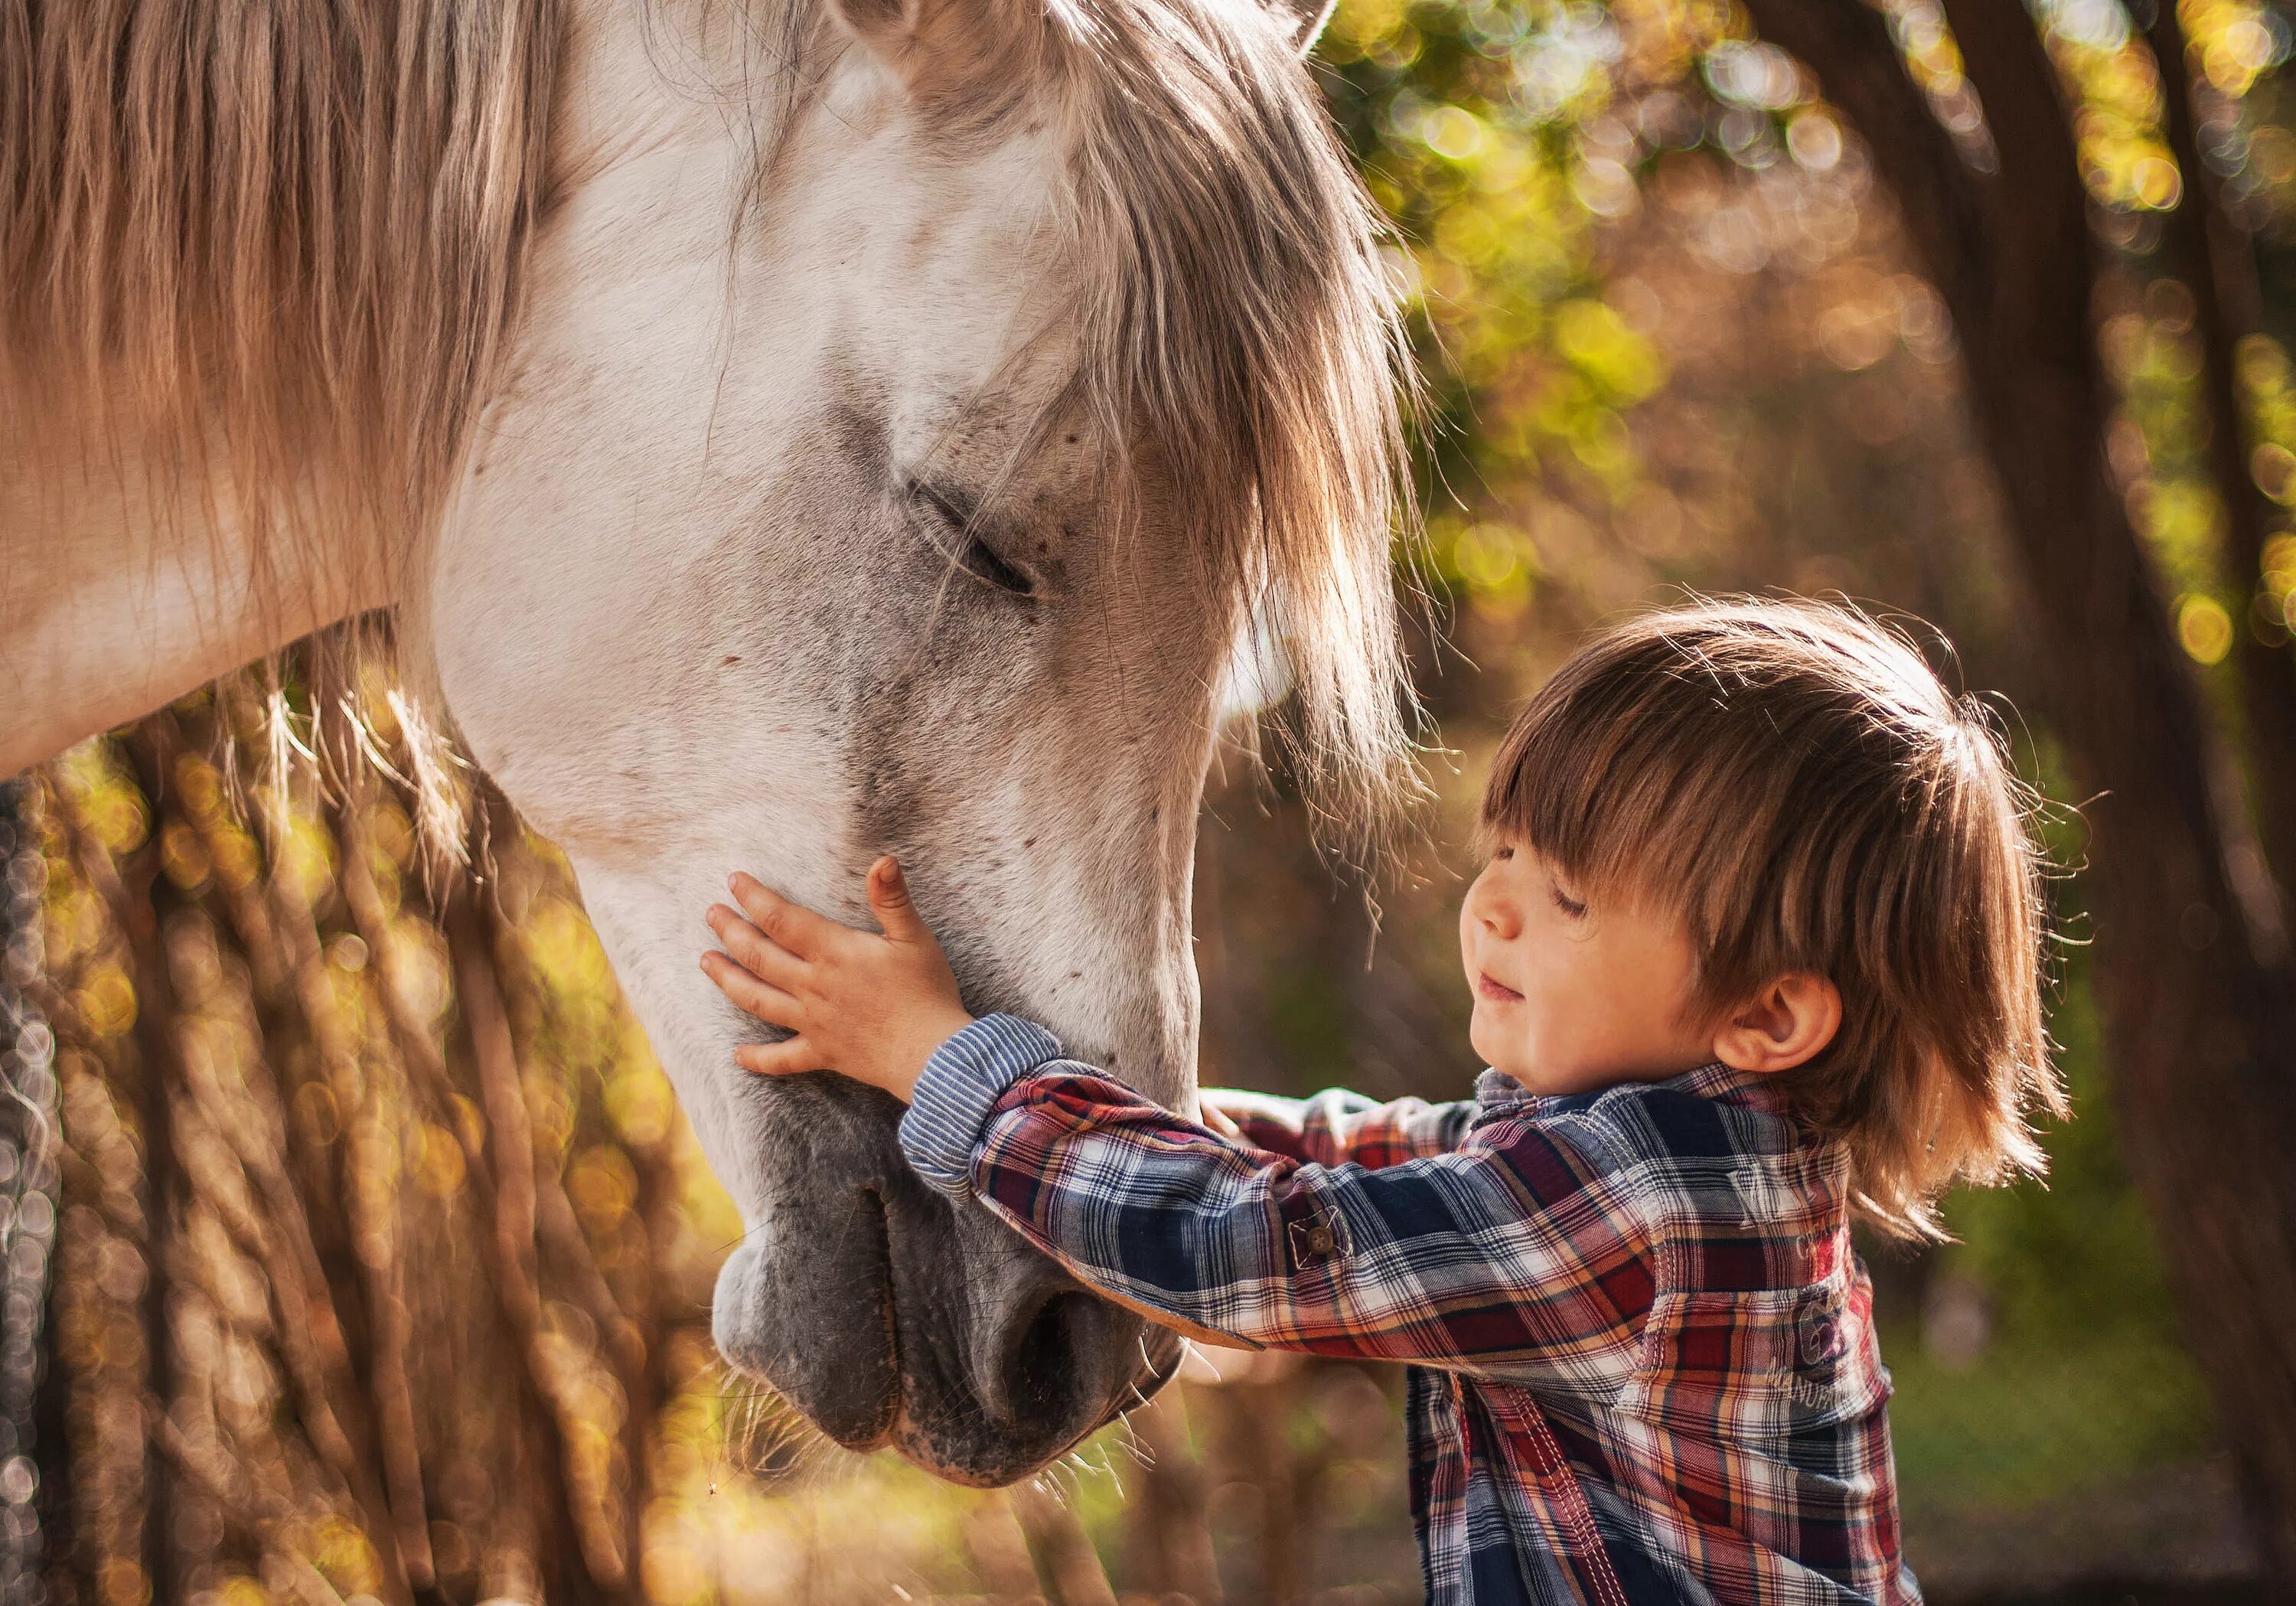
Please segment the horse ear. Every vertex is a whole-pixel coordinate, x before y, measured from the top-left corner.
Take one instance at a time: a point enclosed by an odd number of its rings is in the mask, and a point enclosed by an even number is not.
[[[1336,6],[1337,0],[1269,0],[1280,20],[1291,21],[1293,28],[1292,40],[1297,52],[1304,57],[1308,54],[1329,21]]]
[[[938,95],[1004,77],[1016,79],[1028,37],[1027,24],[1012,0],[832,0],[830,8],[857,39],[914,95]]]
[[[948,90],[968,83],[977,85],[1020,67],[1030,36],[1029,7],[1005,0],[831,0],[831,8],[857,38],[914,93]],[[1266,0],[1277,21],[1289,29],[1293,46],[1303,58],[1310,52],[1333,12],[1337,0]]]

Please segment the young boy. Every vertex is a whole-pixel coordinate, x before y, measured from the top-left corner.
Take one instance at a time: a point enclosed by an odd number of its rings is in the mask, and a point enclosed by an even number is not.
[[[1846,608],[1736,601],[1645,615],[1573,657],[1526,707],[1496,757],[1481,811],[1487,861],[1460,911],[1474,1050],[1489,1063],[1472,1103],[1374,1105],[1336,1091],[1304,1102],[1209,1091],[1203,1124],[1179,1119],[1062,1052],[1044,1029],[1005,1015],[971,1019],[890,858],[869,873],[882,937],[797,910],[745,876],[709,920],[725,947],[702,963],[738,1007],[796,1035],[740,1051],[759,1073],[838,1069],[909,1102],[900,1136],[917,1171],[952,1197],[972,1194],[1096,1290],[1177,1328],[1236,1343],[1409,1362],[1412,1502],[1433,1602],[1917,1602],[1903,1561],[1870,1285],[1849,1240],[1853,1216],[1907,1237],[1937,1231],[1932,1202],[1956,1179],[1997,1181],[2041,1166],[2025,1113],[2063,1110],[2041,1020],[2039,864],[1997,737],[1973,700],[1954,698],[1906,643]]]

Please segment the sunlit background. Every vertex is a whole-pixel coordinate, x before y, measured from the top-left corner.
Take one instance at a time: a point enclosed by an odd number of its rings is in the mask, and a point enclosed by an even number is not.
[[[253,680],[220,688],[51,765],[22,796],[19,894],[37,916],[11,964],[51,1024],[16,1034],[11,1073],[62,1141],[6,1153],[11,1286],[53,1269],[46,1384],[33,1391],[28,1355],[0,1355],[0,1517],[47,1546],[46,1599],[96,1606],[488,1599],[832,1605],[887,1601],[1402,1602],[1420,1598],[1403,1492],[1398,1372],[1211,1351],[1174,1388],[1027,1489],[985,1495],[830,1449],[717,1363],[707,1336],[710,1283],[739,1223],[700,1159],[554,854],[479,798],[491,882],[476,898],[425,872],[382,683],[335,679],[307,655],[284,667],[285,727]],[[1951,319],[1909,253],[1866,150],[1800,67],[1723,0],[1504,5],[1345,0],[1319,53],[1333,105],[1390,211],[1431,386],[1423,436],[1433,629],[1417,642],[1437,805],[1377,902],[1318,857],[1283,779],[1228,761],[1208,804],[1198,882],[1207,1080],[1296,1093],[1341,1082],[1375,1095],[1464,1096],[1472,1081],[1452,927],[1474,793],[1509,708],[1595,622],[1691,588],[1840,592],[1930,621],[1956,642],[1965,682],[2033,706],[2038,676],[1990,468],[1973,446]],[[2207,1388],[2182,1345],[2153,1234],[2121,1162],[2082,949],[2065,949],[2054,1017],[2079,1118],[2048,1134],[2051,1184],[1952,1200],[1953,1245],[1874,1251],[1911,1559],[1939,1601],[2031,1600],[2110,1580],[2120,1598],[2238,1600],[2256,1569]],[[2296,506],[2296,108],[2286,88],[2289,19],[2254,0],[2184,0],[2197,174],[2179,170],[2147,27],[2116,0],[2044,0],[2035,9],[2069,103],[2106,266],[2097,293],[2116,487],[2158,561],[2183,651],[2219,694],[2237,641],[2286,642],[2296,584],[2296,521],[2268,523],[2259,573],[2229,555],[2192,287],[2164,257],[2163,223],[2202,182],[2258,262],[2259,304],[2234,351],[2254,490]],[[1899,0],[1882,8],[1935,115],[1980,167],[1990,135],[1937,6]],[[367,711],[379,751],[324,793],[291,758],[313,710],[348,698]],[[2013,721],[2029,774],[2071,803],[2046,727]],[[2082,931],[2083,881],[2054,888],[2065,929]],[[2057,816],[2056,852],[2079,861],[2078,822]]]

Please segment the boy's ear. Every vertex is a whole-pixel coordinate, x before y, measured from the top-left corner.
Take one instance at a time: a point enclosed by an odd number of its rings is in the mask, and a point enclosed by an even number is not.
[[[1839,989],[1829,980],[1815,974],[1797,972],[1776,978],[1724,1021],[1715,1034],[1714,1058],[1738,1070],[1759,1073],[1783,1072],[1808,1062],[1831,1042],[1841,1025],[1842,1008]]]

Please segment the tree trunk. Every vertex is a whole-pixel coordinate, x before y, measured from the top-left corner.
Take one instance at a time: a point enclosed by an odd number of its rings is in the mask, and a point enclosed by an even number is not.
[[[2176,268],[2194,298],[2194,334],[2202,359],[2201,385],[2210,422],[2207,462],[2225,520],[2225,557],[2236,589],[2233,653],[2247,719],[2239,741],[2247,764],[2261,841],[2280,900],[2282,923],[2288,924],[2286,878],[2296,870],[2296,667],[2284,647],[2255,631],[2246,614],[2263,572],[2263,553],[2276,511],[2258,487],[2250,467],[2257,442],[2242,397],[2237,366],[2237,344],[2260,326],[2260,293],[2252,240],[2222,205],[2221,183],[2200,152],[2190,62],[2176,0],[2157,0],[2147,34],[2158,64],[2164,109],[2163,128],[2184,181],[2181,202],[2167,218],[2164,236]]]
[[[1197,1606],[1224,1606],[1208,1514],[1210,1482],[1190,1444],[1188,1403],[1184,1386],[1168,1385],[1148,1404],[1128,1414],[1127,1421],[1136,1438],[1144,1462],[1126,1511],[1128,1587],[1154,1596],[1178,1594]]]
[[[62,1425],[45,1329],[51,1302],[53,1255],[58,1226],[57,1106],[52,1037],[29,994],[39,968],[43,861],[29,818],[30,787],[21,780],[0,780],[0,1158],[5,1158],[5,1217],[0,1219],[0,1606],[32,1606],[43,1599],[44,1570],[68,1523]]]
[[[137,1116],[144,1159],[145,1385],[149,1414],[165,1421],[176,1406],[175,1339],[169,1298],[176,1256],[171,1251],[179,1198],[171,1088],[181,1081],[174,1038],[176,1008],[165,950],[163,918],[179,906],[162,869],[159,824],[160,787],[151,764],[139,765],[138,783],[153,826],[133,863],[134,885],[119,886],[115,909],[134,958],[132,974],[138,1006],[134,1032],[139,1059]],[[154,1600],[179,1599],[184,1581],[176,1533],[177,1492],[159,1435],[153,1432],[146,1442],[142,1520],[144,1574]]]
[[[2132,1166],[2159,1222],[2193,1350],[2210,1378],[2259,1516],[2260,1537],[2279,1578],[2296,1581],[2296,990],[2276,893],[2139,540],[2108,480],[2103,449],[2109,405],[2092,327],[2093,246],[2072,136],[2044,46],[2017,0],[1944,0],[1999,154],[1997,174],[1971,172],[1931,115],[1876,11],[1839,0],[1748,0],[1763,36],[1803,59],[1869,144],[1876,171],[1897,197],[1909,237],[1956,319],[1977,429],[1997,472],[2043,655],[2048,721],[2066,743],[2090,805],[2097,982]]]

